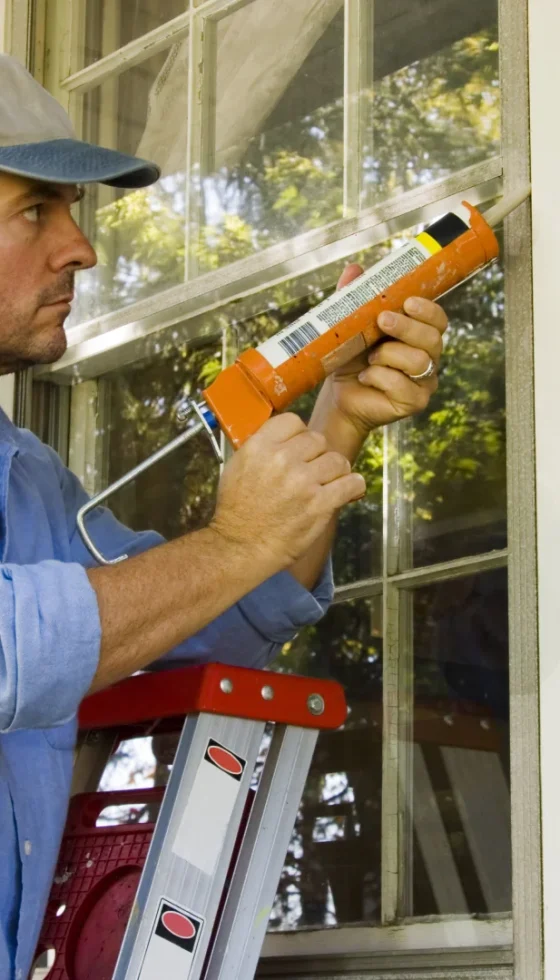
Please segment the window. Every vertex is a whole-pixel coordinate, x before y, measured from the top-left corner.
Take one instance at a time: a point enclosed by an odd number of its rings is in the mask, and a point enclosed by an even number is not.
[[[376,0],[274,0],[179,2],[81,0],[73,17],[71,49],[54,54],[50,86],[67,103],[84,137],[157,160],[164,174],[156,188],[128,192],[102,187],[87,192],[81,218],[101,257],[97,268],[80,276],[67,353],[59,364],[37,372],[37,382],[71,383],[69,463],[93,492],[115,479],[180,431],[179,408],[184,397],[199,390],[244,347],[255,344],[293,320],[334,288],[344,259],[357,259],[367,266],[463,198],[485,207],[502,191],[502,117],[497,4],[492,0]],[[369,438],[358,463],[369,488],[365,499],[342,516],[335,550],[336,602],[324,620],[282,649],[274,668],[332,676],[344,683],[351,711],[343,731],[321,736],[272,915],[266,957],[366,953],[372,958],[395,952],[394,968],[426,964],[426,951],[447,950],[445,966],[465,964],[463,947],[474,948],[481,970],[511,962],[512,927],[505,362],[507,263],[496,263],[444,299],[451,322],[439,390],[426,414]],[[212,511],[217,474],[209,446],[201,439],[153,469],[113,500],[115,513],[135,528],[152,526],[170,538],[203,524]],[[62,16],[62,0],[51,0],[48,17]],[[388,926],[399,923],[404,946]],[[311,395],[297,407],[309,413]]]

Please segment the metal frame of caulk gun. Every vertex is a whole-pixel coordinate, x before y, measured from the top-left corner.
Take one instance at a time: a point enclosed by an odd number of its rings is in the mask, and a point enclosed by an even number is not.
[[[206,405],[197,403],[190,399],[186,409],[181,412],[181,417],[187,419],[189,415],[194,415],[198,420],[191,419],[191,425],[182,433],[108,487],[93,497],[77,512],[77,524],[80,535],[90,553],[100,565],[115,565],[127,559],[128,555],[122,555],[114,559],[107,559],[96,547],[85,525],[85,520],[88,514],[98,506],[105,502],[108,498],[131,482],[144,472],[199,434],[205,431],[209,438],[218,462],[222,464],[224,460],[219,444],[212,429],[217,427],[216,420]]]
[[[209,437],[219,464],[223,462],[221,451],[212,429],[217,427],[217,422],[212,413],[204,403],[198,404],[191,400],[189,404],[188,412],[182,413],[186,417],[191,413],[198,417],[198,422],[193,424],[184,432],[103,491],[93,497],[78,511],[77,524],[80,535],[90,553],[100,565],[114,565],[124,560],[129,556],[123,555],[115,559],[106,559],[94,544],[85,526],[85,519],[89,513],[119,490],[131,482],[138,476],[183,445],[204,430]],[[530,196],[531,188],[526,185],[501,200],[484,213],[484,218],[488,225],[495,227]],[[441,295],[440,299],[458,287],[454,287]],[[482,269],[477,269],[469,278],[478,274]],[[456,285],[463,285],[464,280]]]

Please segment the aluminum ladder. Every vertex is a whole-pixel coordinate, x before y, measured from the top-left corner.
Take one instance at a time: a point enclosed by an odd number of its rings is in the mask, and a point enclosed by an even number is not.
[[[217,664],[137,675],[83,701],[79,717],[80,730],[102,735],[118,730],[120,738],[149,721],[153,732],[173,719],[184,718],[178,748],[154,829],[138,824],[137,833],[124,837],[124,827],[96,828],[95,818],[106,801],[130,801],[139,791],[85,794],[73,798],[65,841],[71,846],[57,871],[43,935],[43,948],[53,944],[63,952],[48,975],[49,980],[79,980],[86,964],[99,959],[99,973],[87,972],[94,980],[244,980],[251,980],[255,974],[269,918],[319,731],[337,728],[345,722],[347,710],[343,692],[337,683]],[[122,891],[131,888],[128,923],[113,972],[108,951],[122,904]],[[251,790],[257,760],[262,760],[265,729],[270,722],[274,725],[256,791]],[[92,813],[87,838],[77,838],[76,814]],[[140,839],[143,827],[151,833],[141,874],[142,848],[126,842]]]

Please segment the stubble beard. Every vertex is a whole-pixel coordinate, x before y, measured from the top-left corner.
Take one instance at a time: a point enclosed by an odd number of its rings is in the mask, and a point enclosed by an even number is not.
[[[7,314],[0,306],[0,374],[10,373],[40,364],[50,364],[59,360],[67,349],[67,339],[64,327],[65,316],[57,315],[53,322],[36,329],[27,315]],[[6,338],[2,336],[6,328],[8,332]]]
[[[35,310],[27,312],[15,310],[0,302],[0,375],[28,368],[38,364],[50,364],[60,360],[67,348],[67,339],[63,324],[69,314],[52,311],[52,322],[37,326],[35,324],[36,319],[48,304],[55,302],[62,296],[73,292],[74,284],[74,273],[66,273],[56,285],[40,292]]]

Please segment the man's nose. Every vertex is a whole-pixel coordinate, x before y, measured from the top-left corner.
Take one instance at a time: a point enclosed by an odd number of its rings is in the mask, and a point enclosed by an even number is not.
[[[75,222],[72,216],[68,214],[60,222],[50,255],[50,264],[53,271],[59,272],[69,268],[76,270],[91,268],[97,264],[97,258],[96,253],[89,241]]]

